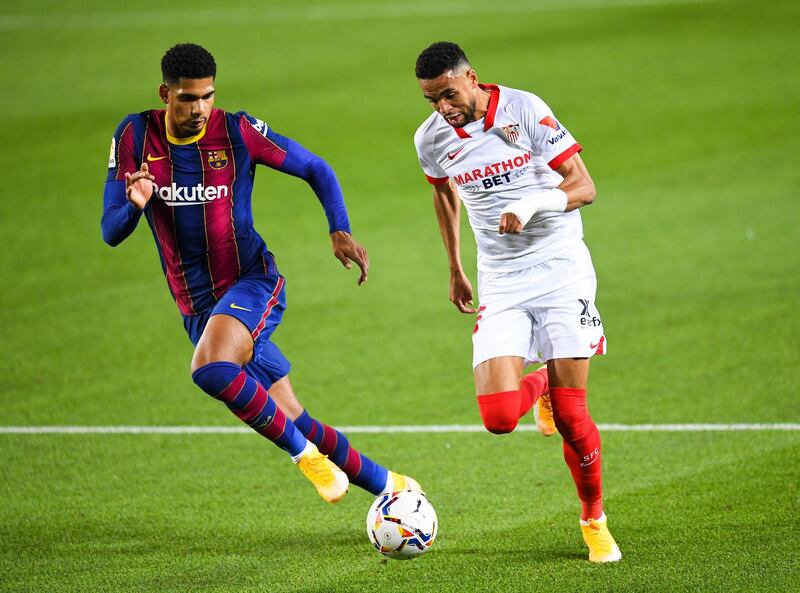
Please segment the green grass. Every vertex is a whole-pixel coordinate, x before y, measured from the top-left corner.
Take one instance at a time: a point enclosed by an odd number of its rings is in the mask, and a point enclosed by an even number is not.
[[[484,434],[411,436],[358,436],[356,443],[400,468],[412,468],[428,489],[440,516],[440,537],[429,554],[413,562],[384,562],[367,542],[363,520],[372,497],[356,490],[336,507],[325,506],[286,460],[249,436],[6,436],[0,439],[11,468],[0,487],[0,496],[14,502],[0,511],[5,533],[0,568],[11,591],[129,590],[154,591],[383,591],[399,581],[415,591],[518,591],[529,590],[608,591],[791,590],[798,577],[794,519],[800,482],[797,470],[785,462],[800,455],[800,435],[752,433],[690,434],[608,434],[605,439],[607,508],[626,558],[619,566],[593,566],[586,563],[575,512],[574,490],[560,459],[560,442],[529,433],[494,439]]]
[[[253,197],[256,223],[288,280],[289,309],[275,339],[293,363],[292,382],[311,412],[332,424],[477,423],[469,361],[472,318],[459,316],[447,299],[447,269],[427,186],[416,162],[411,134],[429,112],[413,77],[413,59],[430,42],[449,37],[463,45],[482,79],[537,92],[584,145],[583,157],[599,188],[596,204],[582,213],[599,280],[598,302],[610,342],[610,355],[594,362],[590,387],[593,417],[600,422],[799,422],[800,250],[797,153],[800,148],[800,77],[795,69],[800,11],[796,2],[612,2],[512,3],[520,12],[476,1],[430,5],[319,1],[265,6],[248,18],[245,3],[194,2],[191,9],[143,10],[101,2],[33,2],[0,8],[0,78],[4,81],[0,203],[0,425],[229,424],[237,421],[193,386],[188,371],[191,350],[160,271],[150,232],[143,228],[114,250],[100,239],[101,194],[110,135],[124,114],[157,106],[158,60],[169,45],[190,39],[208,45],[219,63],[218,107],[247,110],[330,160],[344,187],[356,237],[368,247],[373,269],[364,288],[331,257],[321,208],[301,181],[261,170]],[[778,591],[798,588],[797,539],[791,530],[800,498],[800,433],[605,434],[605,488],[609,514],[626,559],[617,567],[588,566],[575,522],[575,497],[556,442],[529,435],[355,435],[356,446],[423,481],[442,519],[440,540],[428,556],[411,563],[383,563],[368,545],[362,526],[371,497],[358,491],[334,509],[321,504],[280,452],[253,436],[0,435],[0,591],[352,591],[405,589],[440,591]],[[474,277],[474,242],[464,227],[463,255]]]

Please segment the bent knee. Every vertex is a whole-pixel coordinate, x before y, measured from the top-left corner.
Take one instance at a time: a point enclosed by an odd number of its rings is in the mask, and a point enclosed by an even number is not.
[[[494,434],[506,434],[512,432],[517,426],[519,419],[519,391],[510,391],[491,394],[481,395],[477,397],[480,414],[485,428]]]
[[[231,362],[243,366],[253,358],[253,343],[244,343],[238,351],[223,351],[201,341],[196,348],[191,361],[190,370],[192,374],[209,364],[220,362]]]
[[[566,441],[572,441],[583,437],[587,432],[591,430],[594,424],[586,409],[565,411],[563,410],[558,411],[555,405],[553,409],[554,413],[553,416],[554,422],[558,431]]]
[[[193,371],[192,378],[196,385],[208,394],[214,397],[220,397],[228,387],[233,385],[236,380],[239,379],[239,389],[244,381],[244,377],[240,378],[242,374],[242,368],[235,363],[222,361],[210,363],[199,368]]]
[[[493,417],[491,418],[484,418],[483,423],[486,430],[494,434],[507,434],[513,432],[518,423],[518,419],[516,419],[505,417]]]

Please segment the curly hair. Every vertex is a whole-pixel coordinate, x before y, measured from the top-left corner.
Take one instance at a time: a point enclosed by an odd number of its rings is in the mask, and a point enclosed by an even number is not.
[[[161,61],[162,76],[165,83],[174,84],[178,82],[180,78],[204,78],[208,77],[215,78],[216,72],[216,64],[212,55],[204,48],[198,45],[190,43],[182,43],[174,46],[165,53]]]
[[[435,78],[448,71],[457,69],[464,66],[470,67],[470,64],[463,50],[455,43],[442,41],[434,43],[424,50],[417,58],[415,72],[418,79],[429,80]]]

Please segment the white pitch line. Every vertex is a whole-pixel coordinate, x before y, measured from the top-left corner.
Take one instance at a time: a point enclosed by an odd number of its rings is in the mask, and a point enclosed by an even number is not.
[[[248,427],[222,426],[0,426],[0,434],[246,434],[252,432]],[[705,432],[728,431],[800,431],[800,423],[769,423],[751,424],[743,423],[721,424],[709,423],[705,424],[599,424],[598,428],[604,432]],[[486,432],[482,425],[399,425],[379,426],[362,425],[337,427],[341,432],[352,434],[433,433],[475,433]],[[533,425],[521,425],[515,431],[535,432],[537,428]]]
[[[485,14],[498,14],[498,3],[475,3],[453,2],[443,3],[406,3],[355,4],[292,6],[288,5],[259,8],[228,7],[217,9],[176,10],[125,12],[85,12],[37,14],[0,14],[0,30],[12,31],[54,29],[59,30],[77,30],[133,28],[147,30],[155,28],[240,25],[349,21],[371,21],[404,18],[439,18],[446,24],[448,17]],[[574,0],[555,3],[545,2],[535,3],[528,0],[502,3],[502,10],[507,14],[520,14],[547,11],[578,10],[613,8],[639,8],[719,2],[725,0]]]

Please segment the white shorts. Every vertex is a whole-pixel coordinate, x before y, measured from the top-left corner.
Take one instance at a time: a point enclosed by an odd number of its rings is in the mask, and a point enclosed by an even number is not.
[[[498,273],[479,272],[478,291],[480,303],[479,312],[473,332],[473,368],[487,360],[502,356],[518,356],[525,359],[526,363],[541,362],[559,358],[582,358],[605,353],[606,345],[601,318],[595,304],[596,278],[588,248],[581,241],[572,252],[519,271]]]

